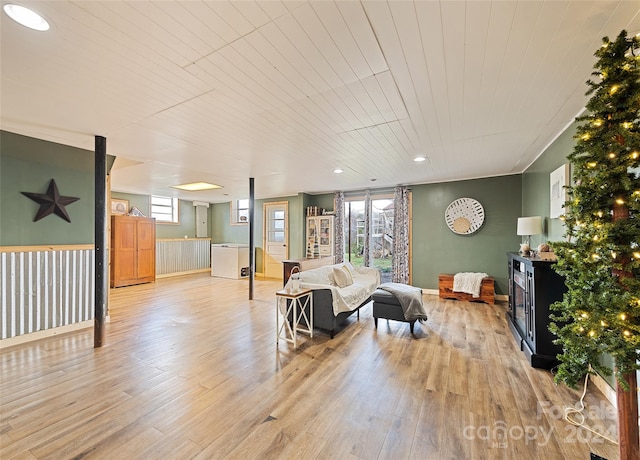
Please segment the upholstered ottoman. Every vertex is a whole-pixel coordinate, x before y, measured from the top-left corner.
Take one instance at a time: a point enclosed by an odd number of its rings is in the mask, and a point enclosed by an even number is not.
[[[409,322],[410,327],[410,331],[413,335],[415,320],[409,321],[405,320],[403,309],[396,296],[391,293],[381,289],[377,289],[372,293],[373,307],[373,314],[375,327],[377,328],[379,318],[404,322]]]

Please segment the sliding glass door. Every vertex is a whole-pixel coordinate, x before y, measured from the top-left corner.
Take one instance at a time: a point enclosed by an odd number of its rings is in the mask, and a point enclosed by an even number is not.
[[[345,218],[344,227],[345,255],[344,260],[349,261],[355,266],[363,266],[364,260],[364,252],[369,249],[371,256],[371,261],[370,265],[380,270],[382,282],[391,282],[393,250],[393,231],[394,215],[393,198],[387,195],[371,196],[369,214],[371,218],[369,225],[365,225],[365,199],[345,199],[345,205],[344,214]],[[369,234],[365,233],[368,226]]]

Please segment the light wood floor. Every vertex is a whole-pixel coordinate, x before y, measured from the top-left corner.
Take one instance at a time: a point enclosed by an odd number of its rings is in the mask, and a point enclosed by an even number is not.
[[[611,460],[617,458],[617,447],[562,422],[561,409],[576,402],[580,393],[553,384],[550,373],[530,368],[510,335],[504,317],[505,306],[440,300],[433,296],[424,296],[429,321],[418,325],[413,338],[406,323],[381,321],[376,332],[369,306],[332,340],[322,332],[312,339],[305,336],[296,351],[288,343],[275,344],[275,292],[281,285],[275,281],[256,281],[255,301],[247,301],[247,281],[226,280],[198,274],[113,290],[106,347],[93,349],[92,329],[5,349],[1,353],[1,386],[0,457],[4,459],[68,459],[72,458],[145,459],[314,459],[588,459],[590,450]],[[592,424],[615,432],[615,416],[599,391],[590,385],[586,399]]]

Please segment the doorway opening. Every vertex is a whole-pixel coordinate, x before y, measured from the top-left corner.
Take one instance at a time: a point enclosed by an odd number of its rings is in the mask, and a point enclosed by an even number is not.
[[[344,260],[350,262],[356,267],[364,265],[364,251],[366,246],[370,247],[371,261],[369,265],[378,269],[381,275],[381,282],[391,282],[392,276],[393,248],[394,222],[394,203],[392,195],[386,194],[373,196],[370,202],[369,214],[371,218],[369,234],[366,233],[365,216],[365,201],[362,197],[345,198],[344,219],[344,231],[345,251]]]

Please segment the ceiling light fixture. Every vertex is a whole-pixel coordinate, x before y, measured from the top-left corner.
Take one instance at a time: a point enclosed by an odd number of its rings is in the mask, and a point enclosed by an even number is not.
[[[12,19],[22,25],[31,29],[39,31],[46,31],[50,28],[49,24],[41,15],[30,9],[19,5],[11,4],[5,4],[3,8],[6,14]]]
[[[222,188],[222,186],[205,182],[193,182],[195,183],[190,183],[172,186],[170,187],[188,191],[198,191],[216,189]]]
[[[339,174],[343,173],[343,170],[339,168],[337,168],[333,171],[335,174]]]
[[[422,156],[418,156],[414,158],[414,162],[422,162],[426,161],[426,157]]]

